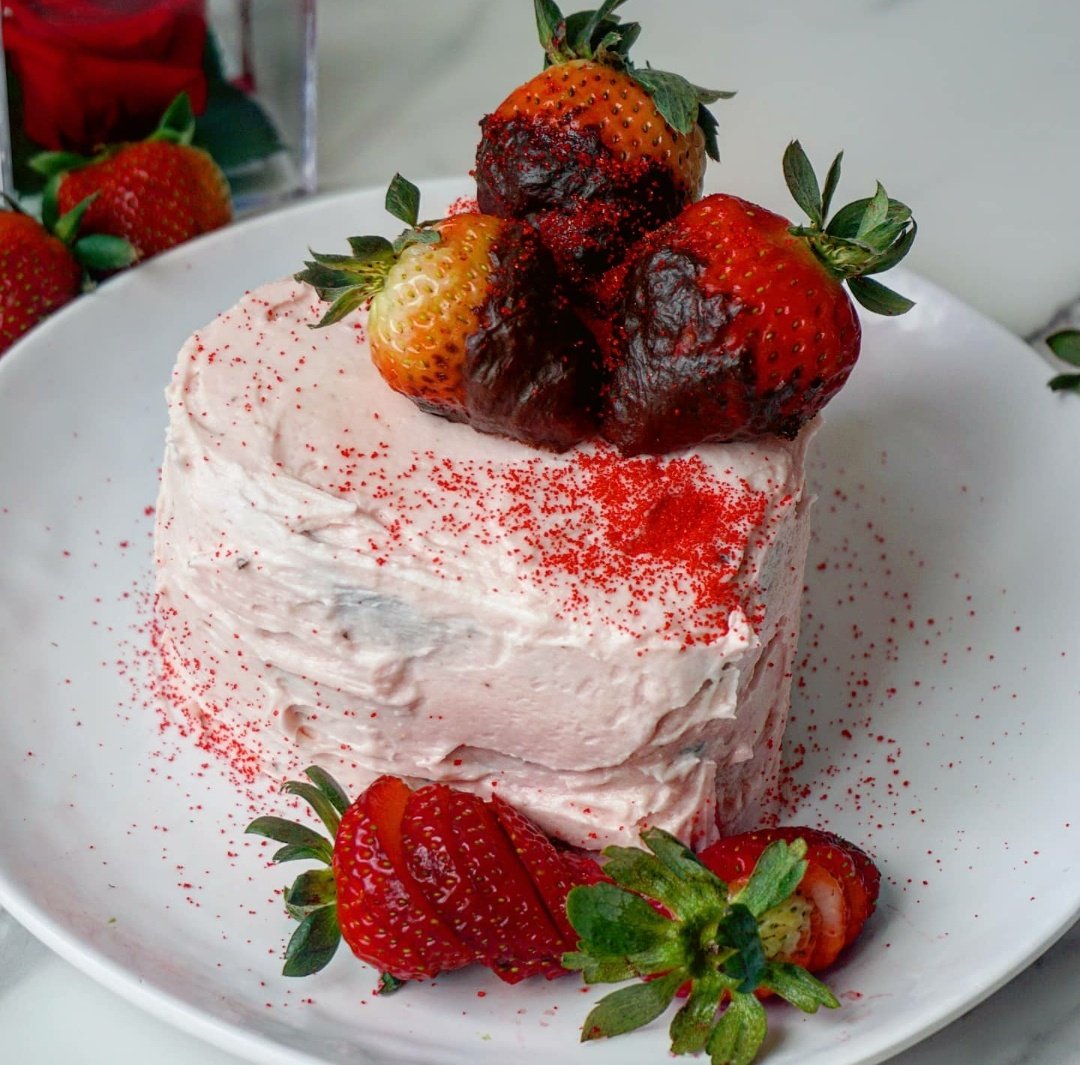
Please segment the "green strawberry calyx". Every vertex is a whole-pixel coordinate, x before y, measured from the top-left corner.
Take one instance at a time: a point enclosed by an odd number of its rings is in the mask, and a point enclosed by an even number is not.
[[[1045,342],[1056,357],[1069,365],[1080,368],[1080,329],[1064,329],[1046,337]],[[1080,372],[1065,372],[1054,376],[1047,384],[1052,391],[1071,391],[1080,393]]]
[[[336,323],[362,306],[385,287],[387,276],[405,247],[418,243],[438,243],[441,237],[431,221],[419,222],[420,189],[399,174],[395,174],[386,193],[385,205],[388,212],[408,226],[393,242],[382,236],[361,236],[348,238],[351,254],[330,254],[311,251],[312,259],[305,262],[305,269],[294,275],[295,280],[311,285],[322,300],[331,304],[322,318],[311,328],[319,328]]]
[[[336,888],[331,867],[334,843],[341,817],[350,805],[347,795],[332,777],[320,768],[313,766],[304,771],[309,781],[290,781],[284,785],[284,791],[302,798],[317,814],[329,833],[330,839],[307,826],[275,816],[259,816],[248,825],[246,832],[268,838],[284,845],[272,855],[272,862],[279,863],[300,860],[314,860],[324,867],[303,871],[284,892],[284,902],[290,916],[300,922],[286,949],[283,975],[297,977],[309,975],[324,968],[335,954],[341,938],[336,909]]]
[[[792,897],[807,868],[805,841],[774,841],[763,851],[746,883],[734,893],[675,837],[655,827],[641,833],[646,849],[608,847],[603,870],[612,882],[572,888],[567,898],[567,914],[580,939],[577,951],[564,955],[564,967],[581,972],[586,983],[612,983],[645,978],[602,998],[583,1021],[582,1041],[622,1034],[647,1024],[665,1012],[685,985],[690,993],[669,1027],[672,1054],[708,1052],[712,1065],[748,1065],[756,1056],[766,1036],[766,1012],[755,991],[766,988],[806,1012],[840,1005],[828,987],[801,967],[776,959],[792,927],[805,917]]]
[[[580,59],[592,60],[622,71],[638,83],[653,100],[661,114],[671,127],[683,135],[689,134],[696,123],[704,133],[707,154],[716,161],[719,157],[716,133],[719,123],[706,105],[735,96],[735,92],[708,89],[695,85],[681,75],[633,65],[628,53],[642,30],[637,22],[622,22],[615,10],[627,0],[607,0],[594,10],[587,10],[564,16],[554,0],[533,0],[539,39],[545,53],[545,67]]]
[[[327,830],[328,837],[305,825],[272,815],[258,817],[247,826],[246,833],[262,836],[283,844],[270,858],[276,864],[300,860],[314,861],[323,866],[302,871],[283,892],[283,900],[290,917],[299,922],[286,948],[282,974],[289,977],[304,977],[322,970],[335,955],[342,939],[337,912],[337,890],[331,866],[336,837],[342,817],[351,805],[347,793],[329,773],[317,766],[310,766],[304,771],[308,781],[287,781],[282,790],[303,799],[316,814]],[[388,973],[381,973],[376,994],[389,994],[407,982]]]
[[[46,231],[64,244],[83,270],[83,288],[89,290],[95,286],[92,274],[110,272],[132,265],[138,258],[137,249],[123,238],[102,234],[80,235],[80,228],[84,215],[99,194],[95,193],[85,198],[64,214],[60,214],[57,203],[55,186],[49,186],[42,200],[40,223]],[[19,204],[5,193],[1,196],[10,209],[21,214],[27,214]]]
[[[832,198],[839,183],[843,153],[837,155],[829,168],[823,190],[819,185],[814,169],[799,142],[795,140],[788,145],[783,160],[785,180],[794,199],[810,218],[810,224],[789,227],[792,234],[804,238],[831,275],[846,282],[851,293],[867,310],[892,317],[910,310],[914,303],[868,276],[884,272],[899,263],[911,248],[917,232],[917,226],[909,206],[888,196],[880,181],[873,196],[854,201],[841,208],[829,219]]]

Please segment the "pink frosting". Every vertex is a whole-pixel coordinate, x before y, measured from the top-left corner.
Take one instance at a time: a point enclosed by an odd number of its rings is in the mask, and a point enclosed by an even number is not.
[[[556,836],[586,847],[632,842],[645,824],[657,824],[698,845],[751,816],[773,782],[786,716],[808,531],[802,466],[807,438],[705,446],[687,454],[629,460],[590,445],[553,455],[436,418],[389,390],[369,363],[362,315],[322,331],[307,328],[319,316],[312,291],[286,280],[253,292],[184,345],[168,393],[170,420],[157,525],[158,623],[169,689],[185,718],[243,753],[246,766],[280,776],[317,761],[354,789],[381,773],[441,781],[483,793],[493,788]]]

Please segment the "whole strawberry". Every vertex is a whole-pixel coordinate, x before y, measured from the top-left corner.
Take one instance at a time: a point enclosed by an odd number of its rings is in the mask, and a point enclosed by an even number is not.
[[[87,270],[116,269],[129,264],[133,257],[132,250],[125,242],[109,237],[81,237],[81,221],[93,201],[83,201],[62,216],[58,215],[55,200],[47,194],[42,205],[43,220],[39,222],[10,202],[11,210],[0,210],[0,353],[42,319],[61,307],[82,291]]]
[[[13,211],[2,211],[0,215],[0,352],[5,351],[18,338],[46,316],[66,303],[78,293],[81,287],[82,271],[68,247],[60,239],[50,234],[35,218]]]
[[[191,145],[195,120],[186,94],[181,94],[166,112],[157,130],[143,141],[108,147],[90,160],[67,153],[43,153],[33,161],[34,168],[51,179],[61,212],[67,211],[91,195],[95,197],[81,224],[85,234],[106,234],[125,239],[133,245],[142,261],[192,238],[225,225],[232,219],[231,196],[226,178],[208,153]]]
[[[704,105],[731,94],[697,88],[681,76],[631,64],[628,53],[641,28],[636,23],[622,23],[613,13],[625,0],[608,0],[597,9],[564,17],[552,0],[535,0],[537,28],[546,57],[546,70],[512,92],[496,110],[484,118],[476,160],[477,198],[482,211],[504,217],[526,219],[537,229],[564,274],[578,284],[588,285],[603,269],[619,261],[631,243],[678,212],[701,195],[706,153],[716,159],[715,119]]]
[[[606,847],[603,869],[609,882],[572,888],[567,897],[567,915],[579,937],[578,949],[564,958],[565,966],[580,970],[586,983],[616,983],[644,978],[597,1001],[582,1025],[582,1040],[616,1036],[658,1019],[680,995],[686,998],[668,1027],[673,1055],[707,1052],[713,1065],[749,1065],[766,1040],[768,1017],[761,998],[777,996],[808,1013],[841,1005],[827,986],[811,974],[830,965],[858,934],[875,903],[880,876],[869,856],[837,837],[807,829],[766,830],[723,839],[696,856],[671,835],[653,827],[640,834],[646,849]]]
[[[295,278],[313,286],[321,298],[332,303],[319,325],[331,324],[369,303],[367,330],[372,359],[388,384],[430,412],[538,446],[563,449],[594,433],[600,359],[592,338],[571,310],[556,280],[550,257],[533,231],[514,221],[468,211],[434,222],[418,223],[419,191],[398,174],[387,191],[387,209],[409,227],[393,242],[381,237],[350,237],[352,255],[317,254]]]
[[[752,439],[769,433],[792,438],[843,386],[858,356],[861,338],[860,322],[843,284],[870,311],[891,315],[906,312],[913,304],[869,277],[897,264],[913,243],[917,227],[907,206],[889,198],[879,183],[875,196],[849,204],[826,221],[840,172],[841,155],[832,163],[823,192],[801,147],[794,141],[785,152],[784,171],[794,198],[810,217],[810,225],[796,226],[775,213],[731,195],[712,195],[690,206],[676,218],[642,240],[619,275],[614,315],[606,334],[608,371],[602,433],[624,453],[667,452],[709,441]]]

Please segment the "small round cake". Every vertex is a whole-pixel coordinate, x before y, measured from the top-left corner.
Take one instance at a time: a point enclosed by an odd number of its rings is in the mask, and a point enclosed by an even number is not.
[[[589,849],[635,841],[642,827],[657,824],[697,847],[757,816],[775,781],[788,705],[808,536],[803,457],[813,424],[794,438],[707,445],[669,455],[624,457],[604,443],[584,443],[557,455],[434,416],[389,389],[370,362],[362,312],[319,331],[308,328],[322,312],[313,290],[291,280],[265,285],[196,334],[182,348],[168,393],[170,420],[157,515],[157,633],[168,693],[187,723],[231,750],[238,768],[280,777],[317,762],[354,789],[385,772],[500,795],[560,839]]]

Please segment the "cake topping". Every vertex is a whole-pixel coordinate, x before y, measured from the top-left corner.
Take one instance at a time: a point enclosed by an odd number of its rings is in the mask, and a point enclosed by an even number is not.
[[[822,193],[801,145],[793,141],[784,155],[784,170],[791,193],[811,218],[808,225],[794,226],[783,217],[733,195],[716,193],[688,207],[676,218],[648,236],[633,250],[618,288],[606,354],[608,375],[602,433],[625,453],[666,452],[713,440],[751,439],[771,433],[792,438],[841,388],[858,357],[861,333],[857,315],[843,288],[843,281],[867,309],[889,315],[906,312],[913,304],[869,277],[895,265],[911,247],[917,229],[908,206],[889,198],[880,183],[874,196],[851,203],[826,221],[840,173],[840,155],[833,161]]]
[[[549,256],[532,230],[517,222],[468,211],[434,222],[419,222],[419,190],[398,174],[387,192],[386,208],[409,227],[393,242],[378,236],[350,237],[351,255],[315,253],[297,279],[311,284],[330,306],[318,325],[331,325],[370,301],[368,324],[371,358],[388,384],[430,412],[538,446],[561,450],[594,433],[599,356],[591,336],[569,308]]]
[[[672,217],[701,194],[706,154],[717,158],[716,120],[705,105],[733,93],[702,89],[678,75],[632,64],[628,53],[640,31],[638,23],[622,23],[614,12],[625,0],[608,0],[598,8],[564,17],[552,0],[535,0],[536,22],[547,68],[512,92],[494,112],[483,119],[476,161],[477,193],[481,210],[498,216],[528,220],[538,231],[563,273],[577,285],[591,285],[602,270],[617,263],[639,237]]]

